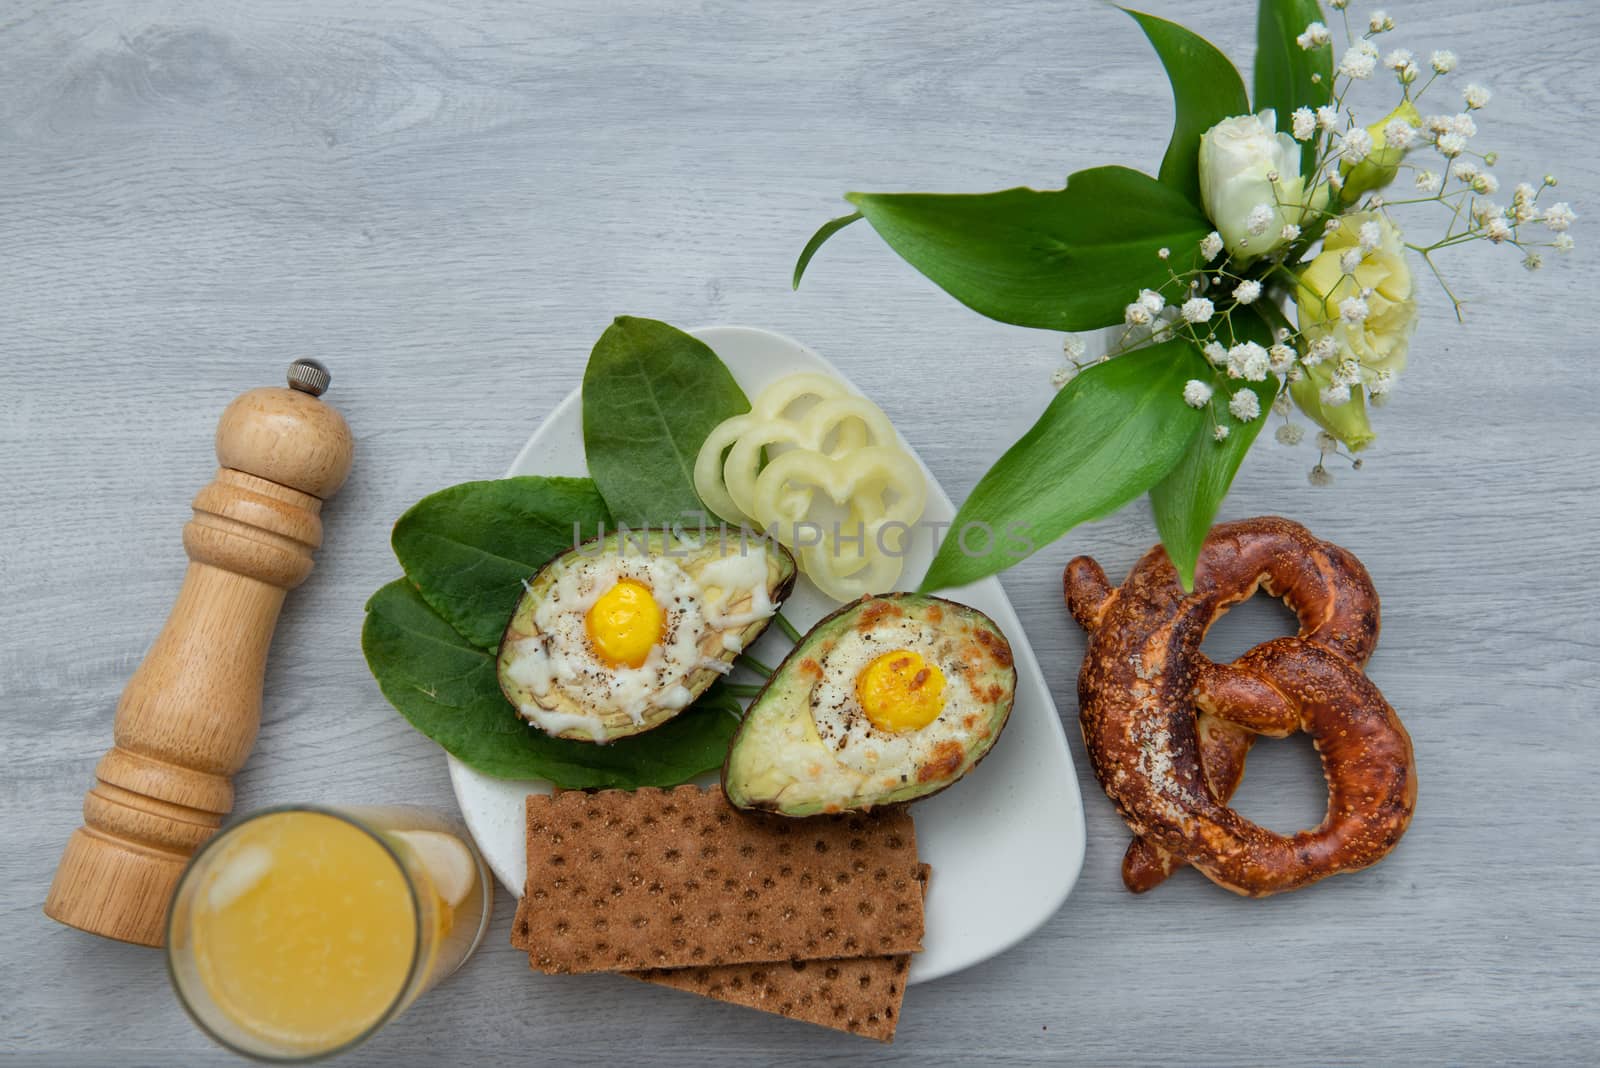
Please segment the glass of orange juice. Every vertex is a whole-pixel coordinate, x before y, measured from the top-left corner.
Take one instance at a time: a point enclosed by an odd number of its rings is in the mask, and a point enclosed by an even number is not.
[[[467,833],[452,821],[428,810],[402,806],[333,808],[300,806],[269,809],[246,816],[217,835],[195,855],[176,889],[168,920],[167,958],[174,987],[188,1012],[213,1038],[234,1051],[266,1060],[300,1062],[341,1052],[362,1042],[464,962],[480,941],[492,914],[493,879]]]

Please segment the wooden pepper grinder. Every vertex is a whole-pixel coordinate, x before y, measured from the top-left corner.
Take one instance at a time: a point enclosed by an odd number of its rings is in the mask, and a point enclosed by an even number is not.
[[[188,857],[217,830],[233,803],[232,776],[243,766],[257,735],[266,658],[285,593],[308,577],[321,537],[320,507],[345,481],[352,459],[353,439],[341,414],[318,399],[331,380],[328,371],[313,360],[298,360],[288,370],[288,387],[247,391],[228,406],[217,427],[215,451],[222,468],[193,501],[194,518],[184,527],[183,544],[191,562],[169,619],[123,692],[115,714],[115,745],[100,762],[83,807],[84,825],[71,835],[44,906],[45,914],[65,924],[107,937],[152,946],[163,945],[168,904]]]

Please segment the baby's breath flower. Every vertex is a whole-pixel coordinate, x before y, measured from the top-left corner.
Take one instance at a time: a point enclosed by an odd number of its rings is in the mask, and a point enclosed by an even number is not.
[[[1153,315],[1158,315],[1164,310],[1166,303],[1164,296],[1158,292],[1150,289],[1140,289],[1138,302]]]
[[[1213,436],[1215,441],[1220,443],[1224,441],[1229,437],[1230,429],[1228,426],[1219,424],[1213,428]]]
[[[1342,253],[1339,260],[1341,271],[1344,275],[1354,275],[1359,268],[1364,258],[1363,250],[1359,248],[1350,248]]]
[[[1430,63],[1433,70],[1440,75],[1445,75],[1454,70],[1458,62],[1458,58],[1454,52],[1447,50],[1436,50],[1430,54]]]
[[[1246,279],[1238,284],[1233,291],[1233,298],[1237,303],[1247,305],[1255,301],[1260,295],[1262,291],[1261,283],[1253,279]]]
[[[1529,251],[1524,258],[1521,265],[1527,270],[1531,272],[1536,271],[1542,267],[1543,263],[1543,259],[1540,253],[1536,251]]]
[[[1319,21],[1312,21],[1302,33],[1297,36],[1296,41],[1301,49],[1307,50],[1329,44],[1331,35],[1326,25]]]
[[[1280,238],[1283,242],[1290,243],[1298,239],[1301,235],[1301,228],[1295,224],[1291,223],[1285,225],[1280,233]]]
[[[1063,352],[1070,360],[1077,361],[1082,359],[1086,351],[1086,343],[1080,338],[1069,334],[1063,338]]]
[[[1315,111],[1315,116],[1318,127],[1325,132],[1332,131],[1339,125],[1340,113],[1337,108],[1329,105],[1319,106]]]
[[[1497,192],[1499,188],[1499,181],[1494,175],[1487,173],[1480,173],[1472,182],[1472,187],[1475,192],[1482,195],[1491,195]]]
[[[1563,253],[1570,252],[1574,246],[1574,240],[1568,233],[1560,233],[1551,241],[1551,247],[1559,253]]]
[[[1316,131],[1317,125],[1315,113],[1308,107],[1299,107],[1292,113],[1292,136],[1296,139],[1302,141],[1309,140]]]
[[[1149,325],[1152,320],[1152,316],[1149,310],[1142,303],[1134,302],[1125,306],[1124,321],[1129,327]]]
[[[1448,133],[1437,137],[1436,146],[1438,151],[1447,158],[1454,158],[1458,156],[1466,149],[1466,137],[1453,133]]]
[[[1474,200],[1471,209],[1471,217],[1481,226],[1486,225],[1490,219],[1503,214],[1503,210],[1494,202],[1486,200]]]
[[[1332,434],[1326,431],[1319,431],[1315,439],[1318,449],[1323,452],[1336,452],[1338,449],[1338,439]]]
[[[1203,297],[1192,297],[1181,306],[1181,314],[1184,320],[1191,324],[1200,324],[1210,320],[1214,312],[1214,306],[1211,300]]]
[[[1294,349],[1283,343],[1278,343],[1269,348],[1268,353],[1270,370],[1280,374],[1286,371],[1293,361],[1296,354]],[[1287,399],[1287,393],[1283,397]]]
[[[1543,175],[1542,181],[1543,185],[1550,187],[1554,187],[1558,185],[1558,181],[1556,177],[1550,174]]]
[[[1503,214],[1499,214],[1489,218],[1484,225],[1484,234],[1491,242],[1499,244],[1513,236],[1512,228]]]
[[[1340,221],[1336,218],[1331,218],[1324,223],[1325,235],[1332,234],[1340,228]]]
[[[1313,341],[1302,361],[1307,367],[1314,367],[1333,357],[1337,350],[1337,342],[1330,336],[1322,336]]]
[[[1484,159],[1486,165],[1492,167],[1497,164],[1499,157],[1498,152],[1490,151],[1489,153],[1485,154]]]
[[[1416,131],[1409,121],[1402,119],[1393,119],[1383,127],[1384,144],[1389,147],[1402,149],[1409,148],[1415,140]]]
[[[1408,49],[1398,48],[1389,52],[1383,59],[1383,63],[1386,68],[1394,70],[1399,70],[1413,63],[1415,58],[1414,53]]]
[[[1257,343],[1248,341],[1236,345],[1228,350],[1227,359],[1228,365],[1227,372],[1230,378],[1242,378],[1249,381],[1263,381],[1267,376],[1269,365],[1268,352]]]
[[[1257,418],[1260,414],[1259,398],[1251,389],[1242,389],[1233,393],[1229,403],[1229,412],[1236,419],[1242,422],[1250,422]]]
[[[1331,380],[1335,385],[1352,386],[1362,384],[1362,369],[1360,363],[1351,357],[1340,362],[1331,376]]]
[[[1308,480],[1313,487],[1323,488],[1333,484],[1333,477],[1323,464],[1319,463],[1308,472]]]
[[[1458,134],[1464,138],[1470,138],[1476,135],[1477,131],[1475,121],[1470,114],[1463,112],[1449,117],[1447,121],[1450,133]]]
[[[1465,184],[1470,185],[1480,174],[1479,168],[1469,161],[1461,161],[1453,166],[1451,170],[1451,176]]]
[[[1358,233],[1358,240],[1359,248],[1364,252],[1370,252],[1377,249],[1382,242],[1383,234],[1382,226],[1375,220],[1363,223],[1360,227]]]
[[[1364,127],[1355,127],[1345,132],[1339,139],[1339,151],[1342,159],[1352,165],[1358,164],[1370,154],[1372,147],[1372,137]]]
[[[1203,408],[1210,400],[1213,393],[1213,388],[1205,382],[1197,379],[1190,379],[1185,384],[1183,391],[1183,398],[1186,404],[1195,408]]]
[[[1369,394],[1374,399],[1383,397],[1390,392],[1393,382],[1393,371],[1385,369],[1372,372],[1366,374],[1366,383]]]
[[[1486,87],[1480,84],[1473,83],[1466,86],[1463,91],[1463,96],[1466,106],[1470,110],[1482,109],[1492,99],[1492,92]]]
[[[1070,366],[1057,369],[1051,376],[1051,383],[1053,388],[1058,391],[1070,382],[1076,373],[1076,369]]]
[[[1214,260],[1223,248],[1223,240],[1217,231],[1213,231],[1201,239],[1199,247],[1203,258],[1208,263]]]
[[[1361,297],[1349,297],[1340,301],[1339,306],[1340,319],[1350,323],[1360,323],[1366,320],[1369,314],[1369,308],[1366,300]]]
[[[1163,246],[1157,250],[1157,256],[1162,260],[1167,260],[1170,256],[1170,249]]]
[[[1429,193],[1435,193],[1440,189],[1442,182],[1440,175],[1430,170],[1423,170],[1416,175],[1415,185],[1418,190]]]
[[[1344,10],[1348,5],[1348,0],[1329,0],[1329,6],[1336,10]]]
[[[1272,204],[1262,203],[1252,208],[1246,217],[1246,231],[1253,236],[1258,236],[1266,232],[1277,214]]]
[[[1567,202],[1557,202],[1544,210],[1542,218],[1546,226],[1551,230],[1559,233],[1568,230],[1576,215],[1570,208]]]
[[[1286,391],[1281,391],[1274,397],[1269,410],[1278,415],[1287,417],[1293,409],[1291,394]]]
[[[1369,16],[1369,31],[1376,34],[1393,30],[1395,25],[1394,20],[1384,10],[1376,10]]]
[[[1361,41],[1347,49],[1339,62],[1338,73],[1355,80],[1363,80],[1371,77],[1377,66],[1377,49],[1368,41]]]
[[[1221,366],[1227,363],[1228,355],[1227,349],[1219,343],[1213,340],[1203,345],[1202,352],[1206,359],[1214,366]]]
[[[1275,439],[1281,444],[1288,446],[1298,445],[1303,439],[1304,431],[1300,425],[1292,423],[1283,423],[1275,432]]]

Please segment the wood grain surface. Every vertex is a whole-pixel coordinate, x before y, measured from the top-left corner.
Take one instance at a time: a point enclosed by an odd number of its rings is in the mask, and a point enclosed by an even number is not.
[[[324,358],[359,445],[352,479],[329,508],[317,572],[289,599],[268,670],[264,731],[238,783],[240,808],[308,799],[452,804],[442,755],[385,705],[357,644],[364,599],[397,571],[386,542],[393,518],[431,489],[500,473],[534,426],[578,380],[590,345],[616,313],[772,327],[814,345],[879,400],[956,498],[1045,405],[1061,338],[983,321],[934,289],[859,227],[826,246],[798,294],[787,287],[794,255],[847,189],[992,190],[1111,161],[1155,169],[1171,112],[1161,72],[1133,22],[1100,3],[979,0],[851,3],[354,0],[12,0],[0,9],[0,432],[4,453],[0,633],[0,1059],[14,1063],[127,1066],[225,1063],[175,1005],[157,954],[58,927],[39,908],[109,730],[115,701],[179,589],[189,499],[212,475],[211,433],[223,405],[245,388],[276,383],[293,356]],[[985,965],[910,992],[892,1049],[616,978],[535,976],[505,941],[511,902],[502,898],[494,936],[466,969],[343,1064],[1173,1063],[1591,1063],[1600,1033],[1600,841],[1596,835],[1597,674],[1596,421],[1586,303],[1595,260],[1584,217],[1576,255],[1530,277],[1509,251],[1475,246],[1446,261],[1457,291],[1472,298],[1465,327],[1429,285],[1411,364],[1364,468],[1316,491],[1304,479],[1314,454],[1260,442],[1223,514],[1286,513],[1359,554],[1383,595],[1385,634],[1369,671],[1412,731],[1421,796],[1411,833],[1382,866],[1278,899],[1243,901],[1186,872],[1143,899],[1122,890],[1117,867],[1128,836],[1083,764],[1073,682],[1085,641],[1060,604],[1059,569],[1072,554],[1092,551],[1118,578],[1154,537],[1144,505],[1079,530],[1004,577],[1071,733],[1089,817],[1089,858],[1076,892],[1036,937]],[[1479,124],[1506,183],[1554,169],[1580,215],[1596,213],[1596,24],[1585,0],[1394,0],[1399,45],[1453,48],[1497,96]],[[1304,739],[1259,745],[1239,805],[1280,829],[1316,821],[1323,789]],[[1150,0],[1248,63],[1254,6],[1240,0]],[[1212,647],[1235,651],[1287,625],[1271,606],[1250,605],[1225,621]]]

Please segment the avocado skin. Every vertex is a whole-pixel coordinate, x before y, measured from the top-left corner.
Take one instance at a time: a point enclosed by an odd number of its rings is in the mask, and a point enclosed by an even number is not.
[[[847,811],[863,811],[921,800],[948,789],[977,766],[992,749],[1008,720],[1014,700],[1017,675],[1006,638],[996,623],[978,609],[944,598],[909,592],[867,595],[844,605],[817,622],[787,654],[748,705],[744,719],[731,742],[721,775],[721,788],[729,803],[738,810],[794,818],[834,814]],[[887,793],[846,798],[832,804],[821,802],[786,807],[771,797],[753,795],[733,772],[742,745],[749,744],[753,723],[757,723],[766,702],[785,698],[775,687],[785,686],[798,671],[798,664],[819,641],[846,631],[854,618],[876,601],[912,609],[939,606],[946,619],[961,618],[997,637],[1004,651],[1004,700],[996,708],[989,735],[969,751],[955,774],[923,782],[909,782],[905,787]],[[802,700],[810,695],[807,687],[798,695]],[[832,760],[831,754],[824,750],[825,759]]]
[[[587,547],[605,543],[609,551],[622,536],[620,530],[579,541],[548,559],[526,580],[501,636],[495,658],[497,681],[506,700],[515,708],[519,702],[503,672],[510,643],[516,638],[516,624],[538,579],[566,558],[577,555],[597,555],[583,552]],[[750,541],[760,543],[780,561],[780,580],[768,593],[776,610],[790,597],[798,576],[798,566],[791,552],[779,543],[758,533],[740,528],[739,533]],[[651,729],[674,718],[670,715],[647,721],[647,725],[613,734],[600,743],[584,735],[558,735],[579,741],[598,745]],[[738,653],[747,649],[759,639],[777,615],[745,627],[745,639]],[[646,529],[652,549],[666,533],[666,527],[652,526],[629,532],[630,542]],[[715,672],[702,672],[692,691],[697,698],[718,678]],[[724,536],[734,537],[734,530]]]

